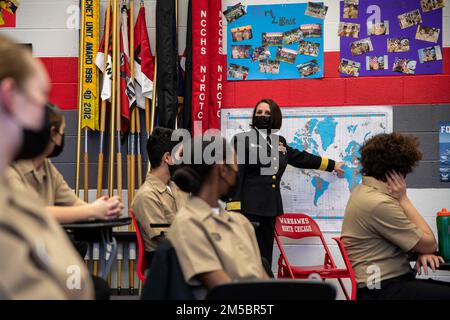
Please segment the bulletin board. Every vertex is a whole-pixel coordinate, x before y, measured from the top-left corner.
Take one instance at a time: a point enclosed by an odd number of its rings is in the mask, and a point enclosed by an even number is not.
[[[305,3],[300,4],[258,5],[241,6],[239,13],[232,17],[233,21],[229,22],[227,28],[227,79],[240,81],[247,80],[261,80],[315,78],[323,78],[323,19],[305,14],[308,5]]]
[[[341,76],[375,76],[427,74],[435,74],[442,73],[442,8],[445,0],[346,0],[340,2],[340,23],[338,33],[340,37],[340,51],[341,57],[339,69]]]

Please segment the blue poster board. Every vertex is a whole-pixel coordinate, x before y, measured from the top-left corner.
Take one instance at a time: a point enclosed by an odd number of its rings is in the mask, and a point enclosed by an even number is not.
[[[250,5],[245,7],[246,14],[229,23],[227,27],[227,80],[257,80],[319,78],[323,78],[323,19],[305,15],[306,3],[300,4],[260,5]]]
[[[440,148],[439,146],[440,154],[440,178],[441,182],[450,182],[450,120],[445,122],[439,122],[439,140]]]

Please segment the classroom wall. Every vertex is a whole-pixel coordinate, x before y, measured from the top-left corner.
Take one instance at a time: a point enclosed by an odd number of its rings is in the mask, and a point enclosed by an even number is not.
[[[448,1],[443,14],[443,74],[427,75],[362,78],[340,78],[337,70],[339,62],[339,38],[337,34],[339,18],[339,0],[323,0],[329,8],[324,27],[325,73],[324,79],[281,80],[275,81],[226,81],[224,89],[224,107],[253,107],[256,101],[262,98],[261,93],[277,101],[283,107],[347,106],[370,105],[394,105],[394,130],[417,135],[420,139],[424,157],[416,171],[408,177],[409,194],[420,211],[435,230],[435,213],[443,207],[450,208],[450,186],[438,181],[438,148],[437,121],[442,120],[450,120],[450,5]],[[22,0],[17,15],[17,28],[0,28],[0,33],[8,35],[23,43],[32,43],[34,55],[42,59],[50,74],[52,85],[51,101],[64,108],[67,120],[66,147],[64,153],[53,161],[73,188],[74,184],[75,168],[77,85],[78,43],[78,32],[75,17],[77,13],[78,0]],[[322,261],[322,255],[316,242],[301,243],[286,241],[288,254],[293,255],[293,261],[304,264],[313,264]],[[96,155],[99,143],[97,135],[89,135],[88,143],[91,156],[89,160],[89,187],[95,190],[97,166]],[[153,51],[155,42],[155,0],[145,0],[148,30]],[[186,20],[187,0],[179,0],[179,24],[180,28],[179,53],[183,52],[185,45]],[[223,0],[223,8],[240,1],[244,4],[289,3],[308,2],[301,0]],[[332,244],[331,237],[337,234],[327,233],[326,238]],[[145,155],[145,140],[142,136],[142,150]],[[444,273],[437,276],[445,280],[450,280]],[[139,1],[135,1],[135,12],[137,16]],[[101,0],[103,13],[107,1]],[[226,51],[226,31],[224,33],[224,46]],[[225,31],[227,22],[223,19]],[[337,253],[334,245],[332,253]]]
[[[264,81],[226,81],[224,87],[224,107],[251,107],[260,97],[261,91],[273,98],[283,106],[387,105],[440,104],[450,102],[450,93],[448,89],[450,81],[450,4],[443,9],[443,75],[428,75],[358,78],[340,78],[337,70],[339,62],[339,38],[337,34],[339,19],[339,9],[338,0],[324,0],[329,9],[324,23],[325,77],[319,80],[315,79]],[[78,0],[23,0],[20,8],[17,13],[17,26],[13,29],[0,27],[0,33],[5,33],[21,42],[32,43],[35,56],[42,58],[50,73],[53,85],[51,100],[67,110],[76,110],[77,98],[78,30],[72,27]],[[185,45],[186,17],[188,0],[179,0],[179,50],[180,54],[184,51]],[[155,0],[145,0],[148,29],[152,50],[155,44]],[[241,0],[242,4],[293,3],[308,2],[305,0]],[[223,7],[235,4],[236,0],[222,0]],[[140,1],[135,1],[135,14],[138,10]],[[106,0],[101,0],[102,13],[106,4]],[[224,32],[224,46],[226,52],[226,33]],[[223,19],[225,32],[227,20]]]

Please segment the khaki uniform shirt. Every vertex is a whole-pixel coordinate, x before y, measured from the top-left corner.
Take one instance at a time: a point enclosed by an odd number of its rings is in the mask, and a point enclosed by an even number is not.
[[[171,224],[175,216],[176,212],[184,206],[187,200],[188,194],[180,190],[174,182],[170,181],[168,187],[157,177],[149,173],[145,181],[136,194],[132,204],[132,209],[137,219],[144,242],[145,250],[149,252],[156,250],[158,244],[155,238],[161,234],[161,232],[166,232],[169,228],[151,228],[149,224]]]
[[[259,250],[252,224],[241,213],[229,212],[222,209],[216,214],[209,205],[198,197],[191,197],[186,204],[177,214],[168,233],[168,237],[175,250],[186,281],[195,285],[194,277],[203,273],[222,270],[228,274],[232,280],[240,280],[261,279],[264,273]]]
[[[72,206],[78,199],[73,190],[70,188],[62,175],[50,161],[51,160],[46,159],[42,167],[36,170],[31,160],[23,160],[13,163],[9,178],[22,182],[25,186],[33,188],[36,191],[47,206]]]
[[[29,194],[23,186],[13,182],[6,184],[0,181],[0,295],[0,299],[93,299],[93,287],[86,267],[64,232],[56,221],[44,211],[44,204],[35,194]]]
[[[398,201],[389,194],[385,183],[370,177],[363,177],[362,184],[356,187],[352,193],[346,208],[342,229],[342,240],[355,273],[357,283],[361,286],[366,286],[369,280],[373,280],[371,276],[376,270],[380,271],[381,281],[400,276],[412,271],[407,254],[419,241],[424,233],[412,223],[405,214]]]

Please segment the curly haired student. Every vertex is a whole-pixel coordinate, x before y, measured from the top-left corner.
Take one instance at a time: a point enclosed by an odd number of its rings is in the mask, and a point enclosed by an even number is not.
[[[450,299],[450,283],[416,279],[414,271],[411,267],[408,254],[412,252],[418,254],[416,268],[417,274],[428,273],[428,265],[434,272],[444,260],[436,255],[437,243],[432,231],[407,195],[405,178],[422,158],[418,138],[397,133],[378,135],[368,140],[361,148],[362,184],[355,188],[351,195],[346,208],[342,229],[342,239],[355,273],[358,285],[357,298],[363,300],[414,299]]]

